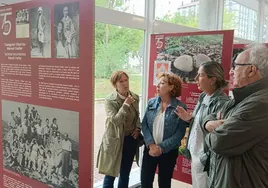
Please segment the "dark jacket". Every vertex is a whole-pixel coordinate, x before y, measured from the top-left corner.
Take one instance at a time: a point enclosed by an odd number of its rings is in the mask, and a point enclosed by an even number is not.
[[[182,120],[176,115],[175,111],[177,106],[181,106],[186,109],[186,105],[174,97],[171,99],[171,103],[167,108],[165,112],[164,127],[164,131],[163,140],[161,144],[159,144],[163,152],[163,153],[167,153],[172,150],[178,148],[180,145],[181,140],[184,136],[186,129],[186,125],[187,123]],[[144,140],[147,147],[150,144],[155,144],[155,142],[153,136],[153,124],[158,111],[160,110],[161,106],[161,98],[159,97],[155,97],[157,98],[153,98],[148,101],[148,105],[141,125],[142,127],[142,131],[144,136]]]
[[[206,136],[206,142],[211,151],[209,180],[210,188],[268,188],[268,103],[268,79],[263,79],[242,88],[233,89],[234,99],[224,105],[221,111],[225,122],[220,126]],[[204,124],[209,120],[216,120],[215,115],[210,115],[204,120]]]

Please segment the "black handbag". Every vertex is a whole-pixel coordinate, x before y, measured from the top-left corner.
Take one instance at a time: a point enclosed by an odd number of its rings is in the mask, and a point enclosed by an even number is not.
[[[137,138],[138,146],[140,147],[144,145],[145,144],[144,140],[144,136],[140,133]]]

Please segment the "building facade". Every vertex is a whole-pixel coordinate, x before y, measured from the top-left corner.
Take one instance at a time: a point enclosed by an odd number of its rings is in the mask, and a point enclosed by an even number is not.
[[[229,16],[232,23],[227,26],[228,28],[225,27],[225,29],[235,29],[235,36],[237,37],[246,39],[251,40],[256,40],[257,33],[257,12],[236,2],[232,0],[225,0],[224,3],[225,12]],[[178,11],[182,17],[183,16],[187,17],[191,15],[199,17],[198,16],[199,12],[199,0],[192,0],[189,2],[188,0],[185,4],[183,1],[180,7],[178,7]]]

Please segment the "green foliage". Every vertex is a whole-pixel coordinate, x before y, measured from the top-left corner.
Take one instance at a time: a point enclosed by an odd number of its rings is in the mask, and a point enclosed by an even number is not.
[[[143,43],[144,31],[141,31],[133,29],[116,26],[100,23],[96,23],[95,26],[95,74],[97,78],[108,78],[114,70],[116,70],[124,68],[128,68],[128,64],[129,58],[139,58],[140,47]],[[97,6],[123,11],[127,10],[128,8],[124,2],[124,0],[96,0],[96,6]]]
[[[126,53],[124,48],[122,48],[124,44],[119,41],[117,41],[113,43],[109,43],[105,45],[96,45],[95,62],[95,73],[96,77],[101,78],[108,78],[114,70],[122,69],[122,65],[124,65],[125,64],[128,57]]]
[[[97,78],[108,78],[114,70],[116,70],[124,68],[128,68],[128,62],[130,57],[134,58],[139,56],[140,52],[140,47],[143,43],[144,32],[138,30],[110,25],[101,23],[96,23],[95,28],[95,74]]]
[[[166,15],[162,18],[157,18],[160,20],[172,23],[186,26],[191,27],[197,28],[198,26],[198,18],[196,14],[195,13],[195,12],[190,13],[188,16],[184,16],[182,15],[178,12],[173,14],[168,14]]]
[[[225,9],[224,9],[223,24],[223,26],[222,24],[224,30],[230,29],[234,29],[235,26],[234,25],[235,22],[234,17],[235,19],[235,14],[234,12],[230,12]]]
[[[140,46],[143,41],[143,32],[141,31],[125,28],[107,25],[100,23],[96,23],[95,38],[95,47],[96,49],[95,54],[96,76],[99,77],[109,77],[112,71],[120,69],[127,66],[129,57],[137,57],[139,54]]]
[[[168,22],[185,26],[196,28],[198,27],[198,14],[194,12],[190,12],[188,16],[184,16],[182,15],[178,12],[177,12],[173,14],[168,14],[166,15],[162,18],[157,18],[157,19]],[[223,25],[223,29],[233,29],[234,27],[234,23],[235,13],[233,12],[229,12],[225,9],[224,8]]]
[[[121,0],[96,0],[95,2],[96,6],[104,7],[105,8],[109,8],[113,9],[120,8],[123,6],[123,2],[125,1]]]
[[[114,89],[111,84],[109,80],[110,79],[102,78],[96,78],[95,81],[95,98],[105,98],[106,96],[114,91]],[[141,91],[142,85],[141,87],[142,81],[141,83],[142,76],[138,74],[129,74],[129,78],[130,90],[134,92],[139,95],[141,95]],[[130,72],[128,70],[124,70],[128,73]]]

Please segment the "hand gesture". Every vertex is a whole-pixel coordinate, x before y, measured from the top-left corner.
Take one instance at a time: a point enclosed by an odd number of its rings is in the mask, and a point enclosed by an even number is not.
[[[133,103],[135,100],[130,94],[125,100],[125,103],[129,105]]]
[[[183,120],[187,122],[189,122],[192,118],[192,113],[188,113],[183,107],[179,106],[177,106],[175,113]]]

